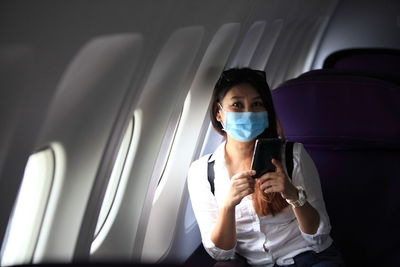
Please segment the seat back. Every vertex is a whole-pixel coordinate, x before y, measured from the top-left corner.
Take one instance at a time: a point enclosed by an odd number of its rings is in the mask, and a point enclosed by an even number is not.
[[[365,76],[369,75],[400,84],[400,50],[392,49],[377,49],[365,48],[363,49],[348,49],[339,51],[334,53],[327,58],[324,63],[324,69],[331,69],[351,71],[354,74],[361,74]]]
[[[278,116],[288,140],[303,143],[315,162],[319,172],[325,201],[332,226],[331,234],[336,245],[343,254],[348,266],[395,266],[397,262],[396,252],[400,252],[400,228],[395,216],[400,213],[400,203],[398,199],[400,190],[400,176],[399,172],[400,160],[400,87],[395,83],[376,78],[368,75],[364,76],[346,69],[323,69],[306,73],[281,85],[272,92]]]

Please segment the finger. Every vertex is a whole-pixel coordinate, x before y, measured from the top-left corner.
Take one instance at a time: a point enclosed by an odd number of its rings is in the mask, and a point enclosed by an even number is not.
[[[254,188],[253,188],[248,187],[244,189],[240,192],[245,192],[246,195],[254,193]]]
[[[266,182],[262,184],[260,184],[260,190],[266,190],[264,189],[268,188],[272,186],[272,183],[270,182]]]
[[[275,180],[271,180],[269,181],[268,181],[260,185],[260,189],[263,190],[264,190],[271,187],[279,185],[278,184]]]
[[[276,159],[272,159],[271,163],[272,161],[272,163],[276,168],[275,172],[283,172],[283,167],[281,163],[277,160]]]
[[[274,187],[270,187],[268,188],[264,190],[263,189],[264,193],[268,194],[269,193],[277,192],[275,188]]]
[[[255,192],[254,191],[254,190],[250,188],[247,189],[242,191],[238,194],[242,197],[242,198]]]
[[[247,183],[243,183],[245,184],[239,184],[235,186],[235,188],[238,192],[241,191],[249,189],[247,188],[251,188],[251,186]]]
[[[272,172],[267,172],[269,173],[266,173],[259,178],[258,179],[260,183],[264,183],[263,182],[268,180],[272,178],[275,178],[276,174]]]
[[[267,193],[270,192],[277,192],[281,193],[284,192],[284,188],[281,183],[277,183],[275,184],[271,184],[271,185],[266,187],[265,189],[260,189],[263,191]]]
[[[261,184],[267,181],[271,180],[284,181],[284,180],[286,176],[284,173],[277,172],[273,172],[266,176],[261,179],[261,177],[259,180]]]
[[[250,194],[254,193],[254,190],[250,188],[246,188],[241,190],[236,191],[235,196],[235,198],[241,199]]]
[[[263,181],[260,181],[260,185],[263,186],[278,185],[282,186],[284,184],[285,180],[285,176],[281,173],[274,173],[274,175],[270,175],[269,177],[270,178]]]
[[[257,180],[252,177],[247,177],[247,182],[252,185],[254,185],[256,181]]]
[[[241,178],[237,178],[233,180],[232,181],[233,184],[237,186],[240,185],[246,185],[252,187],[254,187],[255,182],[253,178],[249,177],[243,177]]]
[[[234,183],[237,188],[250,188],[254,189],[255,184],[254,179],[250,178],[252,180],[247,180],[243,179],[235,181]]]
[[[277,180],[281,180],[282,175],[279,173],[277,173],[273,172],[275,173],[270,173],[261,179],[259,179],[259,183],[262,184],[268,181],[274,180],[279,181]]]
[[[250,170],[248,171],[240,172],[236,174],[232,177],[232,180],[235,180],[247,177],[250,177],[256,174],[256,171],[252,170]]]

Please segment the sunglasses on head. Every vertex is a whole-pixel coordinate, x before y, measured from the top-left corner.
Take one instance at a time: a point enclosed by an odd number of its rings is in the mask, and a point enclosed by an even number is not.
[[[223,72],[217,82],[216,87],[220,87],[237,79],[237,75],[246,75],[246,73],[249,75],[254,75],[254,78],[258,80],[258,78],[260,82],[266,82],[266,75],[265,71],[259,70],[245,69],[247,70],[239,69],[231,69],[223,71]]]

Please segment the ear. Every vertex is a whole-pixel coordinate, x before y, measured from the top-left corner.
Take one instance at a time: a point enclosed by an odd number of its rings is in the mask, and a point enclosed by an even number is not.
[[[219,107],[216,113],[216,120],[220,122],[221,124],[223,121],[223,116],[220,108]]]

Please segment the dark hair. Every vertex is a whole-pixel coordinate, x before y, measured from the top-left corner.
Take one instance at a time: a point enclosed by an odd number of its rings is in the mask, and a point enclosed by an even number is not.
[[[245,84],[251,85],[259,94],[268,112],[269,127],[264,132],[257,137],[260,138],[276,138],[284,135],[278,121],[273,103],[271,92],[266,80],[266,76],[264,71],[249,69],[251,68],[233,68],[224,71],[221,75],[214,88],[211,101],[210,118],[213,126],[218,133],[226,137],[226,133],[222,129],[222,125],[216,118],[219,108],[218,103],[220,103],[230,89],[236,85]]]

